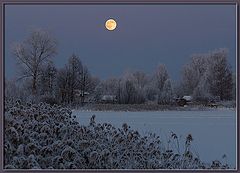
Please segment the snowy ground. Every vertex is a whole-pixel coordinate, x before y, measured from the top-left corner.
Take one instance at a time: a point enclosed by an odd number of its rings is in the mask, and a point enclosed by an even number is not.
[[[130,128],[137,129],[140,133],[145,134],[149,132],[154,132],[159,135],[166,143],[168,134],[172,131],[181,137],[183,142],[186,136],[191,133],[194,139],[193,144],[193,148],[199,155],[202,160],[208,162],[217,159],[221,160],[224,153],[227,155],[227,162],[232,166],[230,167],[235,167],[236,163],[236,110],[222,110],[200,111],[166,111],[144,112],[114,112],[106,111],[108,112],[92,111],[80,111],[74,110],[72,115],[76,115],[80,123],[85,125],[89,124],[89,120],[92,115],[95,114],[97,123],[103,123],[105,122],[110,123],[119,128],[123,123],[126,123],[132,127]]]

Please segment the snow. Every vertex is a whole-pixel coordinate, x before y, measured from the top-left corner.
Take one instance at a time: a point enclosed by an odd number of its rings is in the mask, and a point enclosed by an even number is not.
[[[170,111],[136,112],[117,112],[105,111],[84,111],[74,110],[72,115],[76,115],[77,119],[83,125],[89,125],[89,120],[93,114],[96,115],[96,123],[110,123],[117,127],[121,127],[124,122],[131,126],[132,129],[137,130],[142,134],[146,134],[150,132],[154,132],[166,141],[171,131],[172,131],[178,135],[182,136],[182,142],[188,134],[192,134],[193,138],[193,149],[198,153],[202,161],[209,162],[216,159],[222,159],[222,155],[226,154],[228,163],[233,167],[237,166],[236,165],[236,111],[232,109],[217,109],[219,110],[201,111]]]
[[[183,96],[183,100],[184,99],[187,101],[191,101],[192,100],[192,96]]]
[[[23,105],[21,101],[19,100],[15,102],[6,102],[4,118],[5,122],[4,151],[5,155],[4,159],[5,169],[232,169],[236,166],[229,165],[225,155],[222,159],[216,155],[216,160],[214,159],[207,163],[200,158],[197,152],[199,149],[192,145],[195,137],[188,133],[181,137],[176,131],[172,132],[164,137],[164,127],[159,123],[158,117],[163,117],[162,122],[166,122],[164,115],[159,114],[165,112],[157,112],[153,115],[149,112],[135,113],[135,116],[128,112],[121,112],[125,116],[117,115],[113,115],[113,112],[105,113],[102,117],[100,114],[99,118],[106,116],[104,121],[114,120],[114,123],[104,123],[100,124],[96,119],[96,115],[89,117],[89,121],[83,118],[83,113],[77,111],[78,119],[79,122],[85,121],[86,125],[80,125],[76,120],[76,115],[72,115],[72,111],[59,105],[52,106],[45,103]],[[130,121],[139,132],[129,127],[129,123],[121,123]],[[171,121],[175,121],[176,115],[174,116],[168,115],[168,117],[172,117]],[[154,133],[146,133],[149,131],[158,132],[160,137]],[[115,121],[116,117],[124,121]],[[222,114],[221,118],[227,114]],[[148,113],[151,114],[147,117]],[[205,153],[205,151],[199,151]]]

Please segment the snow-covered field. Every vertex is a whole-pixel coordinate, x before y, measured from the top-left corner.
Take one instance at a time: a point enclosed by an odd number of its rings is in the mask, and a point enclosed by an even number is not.
[[[82,111],[74,110],[72,115],[76,115],[78,120],[79,120],[80,124],[87,125],[89,124],[89,120],[93,114],[96,114],[96,123],[110,123],[116,127],[120,127],[124,122],[131,126],[131,128],[138,130],[140,133],[145,134],[149,132],[153,132],[160,136],[162,140],[166,142],[171,131],[172,131],[181,137],[183,142],[188,134],[192,134],[194,140],[193,143],[193,150],[197,152],[202,160],[208,162],[217,159],[221,160],[223,155],[226,154],[227,158],[227,162],[232,166],[230,167],[235,167],[236,163],[236,110],[226,110],[222,110],[200,111],[166,111],[144,112],[114,112],[106,111],[108,112],[92,111]]]

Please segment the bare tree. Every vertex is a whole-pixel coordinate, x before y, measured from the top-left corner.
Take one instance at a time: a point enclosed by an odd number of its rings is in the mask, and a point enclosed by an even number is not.
[[[85,100],[85,95],[87,94],[91,94],[88,92],[92,92],[94,89],[93,82],[91,76],[91,74],[90,74],[88,69],[85,65],[82,69],[82,73],[81,73],[82,75],[80,77],[80,83],[79,87],[80,85],[81,97],[81,104],[84,104]]]
[[[77,55],[73,54],[74,55],[71,55],[68,61],[68,62],[63,69],[59,70],[58,76],[57,79],[58,83],[59,91],[58,93],[61,95],[62,101],[60,102],[64,102],[68,104],[76,104],[79,99],[82,104],[83,104],[85,100],[86,95],[88,95],[93,92],[98,82],[98,78],[93,78],[89,72],[87,67],[83,65],[80,59]]]
[[[46,66],[42,68],[42,74],[40,78],[41,95],[45,95],[52,96],[54,95],[54,90],[56,86],[56,80],[57,70],[53,63],[53,62],[50,61]]]
[[[59,69],[57,75],[57,86],[58,90],[57,95],[59,98],[61,103],[64,103],[68,101],[67,99],[68,95],[68,86],[69,74],[67,70],[67,66],[64,67],[66,68]]]
[[[48,32],[41,30],[34,30],[27,39],[22,42],[15,45],[13,49],[13,53],[15,56],[21,69],[21,74],[20,78],[30,77],[32,80],[32,93],[36,95],[37,87],[37,82],[41,74],[41,70],[42,66],[52,58],[56,53],[56,41],[52,38]]]
[[[68,61],[67,69],[68,71],[69,76],[68,83],[68,93],[69,101],[67,102],[72,102],[72,104],[75,100],[75,90],[79,89],[80,81],[80,79],[83,74],[83,66],[81,61],[79,57],[74,54],[72,54]]]
[[[59,91],[61,95],[62,99],[62,102],[71,103],[75,102],[75,96],[76,98],[75,92],[78,88],[79,90],[80,83],[80,79],[82,74],[83,66],[79,57],[74,54],[72,54],[69,58],[67,63],[64,68],[60,69],[58,75],[58,83]]]

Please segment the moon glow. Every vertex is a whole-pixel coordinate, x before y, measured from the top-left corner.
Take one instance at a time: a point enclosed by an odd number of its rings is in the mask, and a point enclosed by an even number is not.
[[[113,19],[108,19],[105,24],[106,29],[112,31],[116,29],[117,24],[115,20]]]

